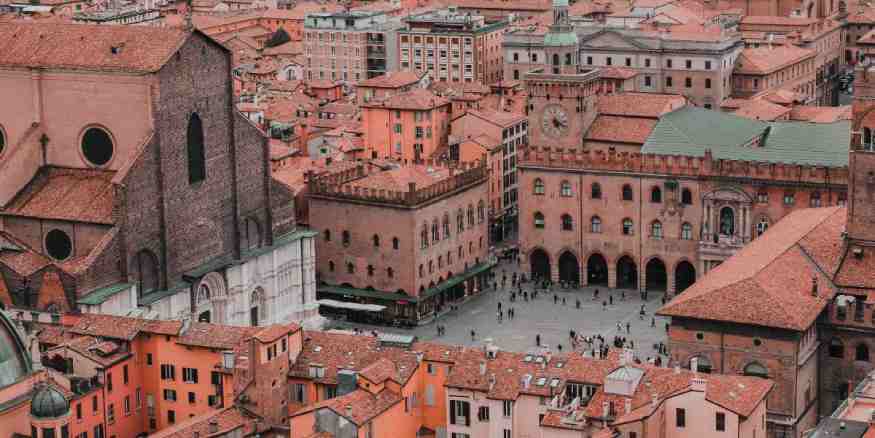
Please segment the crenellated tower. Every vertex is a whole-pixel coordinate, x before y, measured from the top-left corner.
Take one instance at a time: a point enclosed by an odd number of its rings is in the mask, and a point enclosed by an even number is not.
[[[850,240],[868,246],[867,244],[875,245],[875,67],[871,58],[867,58],[856,67],[852,108],[852,131],[849,155],[849,197],[847,227],[847,235]]]

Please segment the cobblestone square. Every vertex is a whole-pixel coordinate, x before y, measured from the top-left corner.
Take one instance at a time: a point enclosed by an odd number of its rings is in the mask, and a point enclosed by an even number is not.
[[[440,342],[449,344],[480,345],[489,338],[502,349],[524,352],[536,346],[535,336],[540,334],[542,344],[549,346],[552,351],[558,352],[560,344],[566,353],[571,345],[569,333],[572,329],[584,336],[602,335],[609,344],[615,336],[622,336],[634,343],[636,356],[643,361],[655,355],[654,343],[665,342],[665,326],[669,319],[654,316],[654,312],[662,305],[662,292],[650,292],[647,301],[643,301],[638,291],[610,289],[603,287],[589,287],[565,289],[555,284],[548,292],[540,292],[535,300],[524,301],[523,297],[518,295],[515,302],[511,302],[510,267],[504,263],[496,267],[495,272],[499,283],[503,270],[509,274],[506,288],[489,289],[459,305],[457,309],[442,314],[437,320],[410,330],[332,321],[327,326],[331,328],[356,328],[385,332],[416,335],[419,340]],[[445,326],[446,334],[438,337],[437,324]],[[503,318],[498,322],[498,302],[502,304]],[[515,317],[508,320],[507,311],[510,307],[514,309]],[[530,281],[522,287],[524,291],[531,291],[533,286]],[[645,305],[645,316],[640,317],[641,304]],[[594,299],[594,289],[599,289],[599,299]],[[471,338],[471,330],[475,331],[475,338]],[[579,299],[581,308],[576,307]],[[604,304],[612,299],[612,304]],[[626,333],[627,322],[630,329]]]

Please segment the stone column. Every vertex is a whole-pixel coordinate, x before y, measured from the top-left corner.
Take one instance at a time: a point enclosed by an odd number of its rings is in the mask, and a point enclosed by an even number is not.
[[[608,273],[607,271],[608,277],[608,287],[612,289],[617,288],[618,281],[617,280],[617,274],[616,263],[610,264],[607,266]]]

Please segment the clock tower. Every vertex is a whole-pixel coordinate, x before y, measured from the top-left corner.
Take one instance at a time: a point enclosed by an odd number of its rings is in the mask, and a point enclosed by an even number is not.
[[[596,115],[595,100],[601,86],[598,70],[584,71],[579,70],[579,45],[577,35],[568,20],[568,0],[553,0],[553,22],[548,33],[544,37],[544,50],[546,58],[543,68],[532,71],[525,75],[525,83],[528,94],[528,108],[530,145],[567,148],[582,148],[584,134]]]

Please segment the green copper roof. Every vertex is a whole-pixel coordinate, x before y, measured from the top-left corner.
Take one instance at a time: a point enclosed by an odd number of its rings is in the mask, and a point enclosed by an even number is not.
[[[78,299],[76,303],[84,305],[97,305],[101,304],[110,298],[122,292],[129,291],[133,284],[129,283],[121,282],[97,289]]]
[[[553,0],[552,4],[554,8],[555,7],[568,7],[569,5],[569,0]]]
[[[572,32],[547,32],[544,37],[544,44],[548,46],[557,46],[578,45],[578,37],[576,33]]]
[[[654,128],[642,148],[643,153],[702,157],[709,148],[715,159],[730,159],[777,163],[839,167],[848,166],[848,149],[850,142],[850,125],[847,120],[828,124],[819,124],[804,122],[766,122],[749,119],[722,112],[688,106],[664,115]],[[761,144],[750,144],[754,140],[759,140]]]

